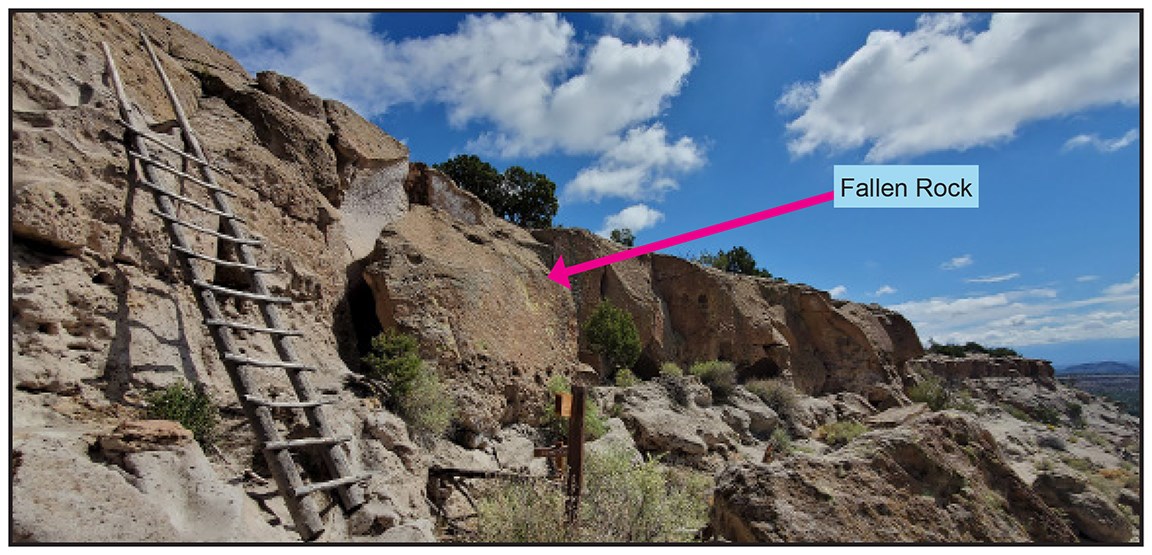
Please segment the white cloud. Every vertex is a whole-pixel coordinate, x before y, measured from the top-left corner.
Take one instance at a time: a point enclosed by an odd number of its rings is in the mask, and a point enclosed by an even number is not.
[[[1103,153],[1109,153],[1114,152],[1128,146],[1136,141],[1139,137],[1139,129],[1133,128],[1120,137],[1113,139],[1103,139],[1095,134],[1083,134],[1072,137],[1064,144],[1063,150],[1067,151],[1077,148],[1090,146]]]
[[[965,279],[964,281],[970,283],[999,283],[1015,279],[1019,277],[1020,273],[1011,273],[1007,274]]]
[[[232,53],[250,70],[273,69],[300,79],[319,95],[343,100],[366,115],[377,115],[400,103],[440,102],[446,107],[450,124],[461,127],[477,121],[492,128],[469,142],[469,149],[506,156],[535,156],[553,152],[604,155],[583,179],[593,198],[616,196],[638,198],[675,187],[669,172],[693,170],[703,164],[703,155],[690,137],[669,141],[662,125],[652,122],[678,93],[697,60],[688,41],[677,36],[654,42],[626,43],[613,36],[601,36],[587,49],[577,42],[573,25],[553,13],[467,16],[452,34],[397,40],[372,32],[371,14],[231,14],[179,13],[171,17]],[[650,149],[645,159],[624,151],[640,140]]]
[[[670,143],[665,129],[660,123],[644,128],[630,129],[623,138],[607,151],[591,166],[580,170],[576,176],[565,188],[565,198],[573,200],[587,200],[598,201],[605,197],[620,197],[634,200],[659,198],[666,192],[678,186],[671,176],[700,168],[704,163],[704,154],[691,138],[683,137]]]
[[[614,33],[632,33],[647,37],[655,37],[660,35],[667,29],[682,27],[688,23],[701,19],[707,15],[699,13],[660,13],[644,12],[642,13],[609,13],[596,15],[607,20],[607,27]]]
[[[828,291],[829,295],[834,298],[842,298],[846,294],[848,290],[846,286],[842,285],[837,285]]]
[[[787,147],[794,156],[804,156],[823,146],[842,150],[871,145],[865,157],[868,162],[880,162],[944,150],[960,150],[1010,139],[1022,124],[1113,103],[1136,104],[1139,96],[1140,20],[1137,14],[1105,13],[993,13],[987,29],[979,32],[972,30],[973,19],[957,14],[924,15],[918,21],[916,29],[906,33],[878,30],[871,33],[861,48],[815,81],[791,85],[777,102],[781,108],[802,113],[786,126],[792,137]]]
[[[874,296],[880,296],[894,293],[898,290],[888,285],[882,285],[874,294]]]
[[[988,295],[958,298],[940,297],[897,304],[890,307],[906,316],[913,323],[922,339],[932,339],[944,343],[962,343],[971,341],[1000,346],[1024,346],[1093,339],[1130,338],[1139,336],[1139,295],[1117,295],[1087,298],[1060,302],[1056,291],[1048,288],[1035,288]]]
[[[604,219],[603,226],[599,234],[603,236],[608,236],[612,230],[625,228],[629,229],[634,233],[638,233],[655,225],[664,219],[664,214],[644,204],[637,204],[626,208],[615,214],[609,215]]]
[[[1099,276],[1095,275],[1083,275],[1075,278],[1075,281],[1083,283],[1086,282],[1090,282],[1099,279]]]
[[[1105,295],[1116,296],[1126,295],[1139,292],[1140,288],[1140,276],[1138,272],[1132,279],[1127,282],[1111,285],[1105,288],[1103,291]]]
[[[973,257],[969,254],[965,254],[959,257],[955,257],[948,261],[941,264],[940,268],[944,270],[953,270],[969,266],[974,263]]]

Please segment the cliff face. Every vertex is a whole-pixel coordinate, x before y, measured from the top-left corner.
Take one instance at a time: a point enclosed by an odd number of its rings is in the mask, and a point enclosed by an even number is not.
[[[733,360],[744,377],[780,377],[791,380],[799,390],[812,396],[847,391],[860,393],[881,404],[894,404],[893,394],[902,384],[900,370],[904,362],[923,353],[914,329],[904,317],[881,308],[831,300],[828,294],[805,286],[725,273],[669,256],[654,254],[603,267],[571,277],[578,317],[582,322],[604,298],[629,311],[637,323],[644,349],[636,370],[652,376],[662,362],[672,361],[683,364],[712,359]],[[535,231],[533,236],[548,243],[571,264],[609,254],[622,247],[581,230],[556,229]],[[582,360],[598,368],[600,363],[590,352],[582,351]]]

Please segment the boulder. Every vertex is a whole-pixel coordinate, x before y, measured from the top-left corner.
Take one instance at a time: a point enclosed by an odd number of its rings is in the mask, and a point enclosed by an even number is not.
[[[178,422],[167,420],[137,420],[126,422],[117,427],[113,432],[100,438],[99,442],[102,450],[107,453],[135,453],[145,451],[176,450],[182,449],[193,442],[193,434]]]
[[[842,449],[821,455],[798,452],[767,464],[743,463],[729,466],[718,476],[710,518],[713,529],[723,538],[740,543],[820,542],[825,543],[869,542],[1032,542],[1065,543],[1076,541],[1072,530],[1012,472],[1001,458],[992,437],[967,416],[936,412],[911,421],[900,427],[866,434]]]
[[[1062,510],[1076,531],[1090,541],[1105,543],[1126,543],[1131,537],[1132,529],[1131,525],[1120,511],[1081,477],[1066,471],[1054,470],[1039,474],[1031,486],[1041,498],[1051,506]]]

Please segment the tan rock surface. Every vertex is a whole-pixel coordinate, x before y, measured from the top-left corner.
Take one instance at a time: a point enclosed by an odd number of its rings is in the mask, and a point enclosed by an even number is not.
[[[970,419],[954,415],[938,414],[922,417],[897,428],[864,434],[842,449],[823,455],[796,454],[767,464],[747,463],[728,467],[718,479],[711,521],[719,535],[737,542],[1073,542],[1076,537],[1052,509],[1042,502],[1004,463],[991,436]]]

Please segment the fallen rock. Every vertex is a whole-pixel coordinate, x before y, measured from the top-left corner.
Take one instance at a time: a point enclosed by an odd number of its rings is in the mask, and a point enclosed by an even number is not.
[[[119,426],[111,433],[100,438],[100,446],[105,452],[114,453],[133,453],[145,451],[172,450],[178,450],[194,441],[193,433],[185,428],[178,422],[167,420],[138,420],[125,422]]]
[[[622,451],[627,453],[633,462],[639,463],[643,461],[643,457],[637,448],[633,439],[623,421],[618,418],[611,418],[606,422],[607,432],[598,439],[586,443],[585,447],[588,454],[605,454]]]
[[[436,542],[436,539],[431,521],[424,519],[412,521],[390,528],[382,534],[374,538],[373,541],[383,543],[431,543]]]

